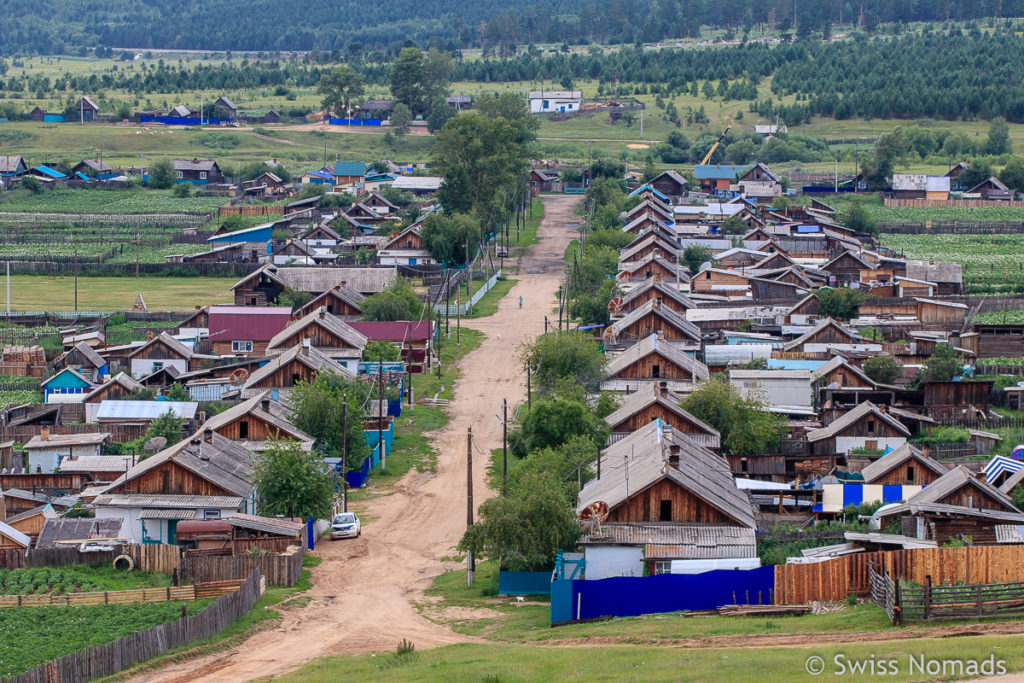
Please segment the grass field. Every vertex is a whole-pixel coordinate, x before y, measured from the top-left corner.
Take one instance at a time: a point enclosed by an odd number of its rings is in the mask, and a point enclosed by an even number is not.
[[[224,278],[126,277],[81,277],[79,281],[78,310],[119,311],[130,310],[138,294],[142,294],[150,311],[180,311],[191,310],[197,305],[233,303],[234,299],[230,288],[237,280],[232,278]],[[74,311],[74,278],[69,276],[52,277],[24,275],[11,275],[11,310]]]
[[[952,207],[885,207],[879,195],[869,194],[854,199],[848,195],[824,200],[831,206],[842,212],[846,212],[855,200],[861,204],[872,219],[878,222],[898,222],[923,223],[929,221],[977,221],[1000,222],[1024,222],[1024,208],[998,207],[982,207],[974,208]]]

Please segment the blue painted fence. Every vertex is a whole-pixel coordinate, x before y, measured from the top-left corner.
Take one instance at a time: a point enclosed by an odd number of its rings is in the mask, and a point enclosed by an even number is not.
[[[63,123],[67,121],[64,116],[60,114],[45,113],[43,120],[44,122],[59,123]]]
[[[331,125],[372,126],[381,126],[384,122],[380,119],[360,119],[338,118],[330,118],[327,122]]]
[[[718,570],[689,575],[681,574],[665,574],[648,577],[619,577],[596,580],[556,580],[551,587],[551,623],[606,617],[623,617],[665,612],[707,610],[730,604],[747,602],[758,603],[771,604],[771,593],[774,589],[774,566],[766,566],[751,570]]]
[[[185,126],[202,125],[218,125],[222,123],[230,123],[232,119],[220,119],[208,117],[182,117],[160,116],[140,116],[140,123],[154,122],[161,123],[168,125],[181,125]]]
[[[498,584],[498,595],[550,595],[552,583],[552,572],[503,571],[499,571]]]

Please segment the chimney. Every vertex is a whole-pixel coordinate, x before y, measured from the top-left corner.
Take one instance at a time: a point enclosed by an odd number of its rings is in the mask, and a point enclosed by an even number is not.
[[[197,164],[199,160],[198,159],[197,157],[194,157],[192,161],[193,164]]]
[[[154,337],[153,332],[152,330],[148,330],[146,334],[146,340],[147,342],[152,341]]]
[[[922,453],[922,457],[926,458],[930,458],[930,448],[928,444],[924,444],[922,447],[921,451]]]
[[[654,301],[653,308],[657,310],[661,309],[661,300],[659,299],[654,299]]]
[[[203,430],[203,441],[212,444],[213,442],[213,435],[214,433],[212,429],[207,428]]]
[[[987,476],[985,472],[983,471],[979,471],[976,476],[977,481],[981,482],[982,483],[987,483]]]
[[[40,433],[40,441],[49,441],[50,437],[50,426],[42,426]]]
[[[308,338],[302,340],[302,345],[304,349],[309,350],[311,347],[311,340]]]
[[[658,390],[660,395],[664,397],[668,396],[667,381],[661,381],[658,385]]]
[[[265,397],[261,399],[260,404],[261,409],[265,412],[269,412],[270,408],[270,404],[271,402],[269,397]]]
[[[879,404],[877,407],[882,414],[887,414],[888,410],[888,406],[885,404]]]

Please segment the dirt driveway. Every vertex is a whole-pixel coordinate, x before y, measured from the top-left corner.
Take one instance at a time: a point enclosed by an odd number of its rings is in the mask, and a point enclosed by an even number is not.
[[[576,234],[567,224],[579,221],[574,211],[580,197],[545,196],[545,217],[538,231],[538,239],[522,261],[517,284],[503,300],[496,315],[462,323],[486,333],[485,342],[462,361],[462,379],[455,384],[449,425],[433,437],[439,456],[436,474],[410,473],[397,484],[392,494],[372,499],[364,509],[369,520],[359,540],[320,544],[317,553],[325,559],[313,572],[313,586],[306,595],[312,599],[304,608],[287,610],[276,628],[258,633],[237,648],[194,660],[174,663],[133,679],[140,681],[239,681],[281,675],[314,658],[331,654],[392,650],[403,637],[421,649],[471,640],[421,616],[415,606],[434,577],[446,570],[442,559],[451,555],[465,528],[466,428],[471,425],[478,448],[473,456],[476,504],[492,494],[484,485],[487,452],[500,445],[501,431],[497,418],[503,397],[513,406],[525,396],[524,376],[514,357],[519,343],[542,333],[544,316],[555,300],[566,245]],[[525,302],[522,309],[517,308],[520,294]]]

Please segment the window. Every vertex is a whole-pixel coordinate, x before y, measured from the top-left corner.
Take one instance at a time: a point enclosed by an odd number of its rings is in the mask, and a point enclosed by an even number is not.
[[[705,278],[708,280],[712,279],[711,278],[711,273],[709,269],[706,273]]]
[[[153,362],[152,371],[155,372],[161,370],[164,366],[164,362],[162,361],[155,361]]]
[[[239,439],[247,439],[249,436],[249,423],[246,421],[241,421],[239,424]]]
[[[915,471],[914,466],[908,466],[906,472],[906,477],[907,481],[911,482],[915,482]]]
[[[251,353],[253,350],[253,341],[232,341],[232,353]]]
[[[203,180],[207,179],[207,172],[200,172],[200,179]]]
[[[182,171],[178,171],[177,173],[177,177],[179,180],[184,178],[184,175]]]
[[[656,364],[652,366],[652,377],[655,378],[660,378],[660,365]]]
[[[221,519],[221,511],[218,509],[203,509],[203,519]]]
[[[868,420],[867,425],[867,429],[868,433],[872,433],[872,435],[875,431],[875,424],[874,420]]]
[[[656,561],[653,563],[654,575],[669,574],[671,573],[671,561]]]
[[[672,521],[672,500],[660,500],[659,521],[668,522]]]

